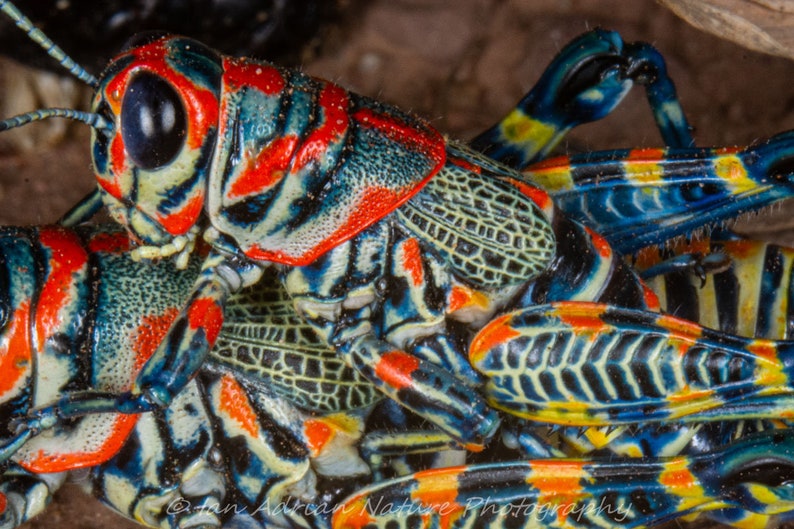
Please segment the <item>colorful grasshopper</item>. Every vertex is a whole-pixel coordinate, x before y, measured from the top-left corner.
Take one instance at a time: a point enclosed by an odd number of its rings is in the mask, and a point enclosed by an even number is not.
[[[374,389],[343,364],[309,330],[294,323],[297,318],[282,291],[272,281],[231,302],[230,321],[221,334],[212,359],[165,411],[145,415],[93,414],[58,426],[12,446],[0,482],[3,527],[17,526],[42,509],[67,472],[86,467],[90,473],[82,479],[96,496],[126,515],[150,526],[189,527],[199,524],[214,528],[235,518],[253,517],[254,524],[289,526],[283,503],[292,497],[296,503],[334,498],[370,473],[354,449],[363,429],[364,411],[381,398]],[[179,274],[170,263],[134,263],[129,256],[130,241],[125,234],[93,229],[71,231],[57,227],[7,228],[0,231],[0,275],[4,320],[0,343],[3,387],[0,399],[3,439],[14,439],[14,419],[22,417],[32,408],[88,389],[113,393],[130,388],[138,371],[164,335],[198,274],[198,262]],[[278,395],[288,382],[324,384],[324,377],[335,377],[332,391],[292,392],[288,400]],[[274,373],[267,359],[278,359],[290,369]],[[242,364],[241,357],[253,354],[258,347],[259,361]],[[255,316],[261,305],[269,309],[263,320]],[[256,508],[267,503],[273,507],[256,512]]]
[[[216,347],[199,373],[165,410],[138,416],[94,414],[54,428],[17,446],[0,477],[3,528],[16,526],[39,512],[70,470],[86,468],[77,474],[87,490],[119,512],[151,527],[251,527],[395,527],[440,521],[456,528],[473,522],[477,527],[526,526],[583,527],[652,525],[683,515],[733,507],[761,518],[794,510],[791,482],[794,477],[794,433],[784,430],[755,435],[726,447],[714,446],[702,454],[641,459],[604,458],[510,461],[515,453],[493,446],[478,456],[480,463],[466,467],[432,468],[426,460],[410,460],[390,469],[395,478],[370,481],[385,470],[377,456],[411,456],[444,445],[443,436],[426,430],[423,437],[379,430],[389,423],[375,388],[344,366],[292,309],[284,292],[270,280],[233,299]],[[168,263],[147,264],[131,261],[127,236],[103,229],[6,228],[0,232],[2,292],[9,318],[0,337],[4,359],[14,359],[25,372],[25,382],[6,389],[0,398],[3,425],[8,428],[33,405],[87,388],[112,391],[131,385],[139,368],[166,331],[198,272],[197,262],[181,273]],[[335,383],[325,390],[294,394],[277,389],[291,383],[320,384],[330,376]],[[363,461],[355,448],[371,453]]]
[[[586,326],[568,328],[574,342],[640,332],[674,346],[686,344],[718,351],[766,347],[763,352],[775,351],[775,344],[737,340],[724,344],[692,325],[669,333],[676,319],[582,303],[590,299],[633,309],[656,309],[655,298],[599,237],[556,213],[544,193],[521,183],[519,175],[459,145],[445,144],[437,133],[414,118],[324,83],[266,65],[223,60],[194,42],[171,38],[142,44],[113,62],[99,86],[94,115],[63,113],[89,121],[96,127],[94,157],[111,210],[147,245],[166,245],[163,249],[140,248],[144,256],[179,253],[182,260],[191,250],[195,221],[211,223],[214,248],[190,301],[163,345],[147,362],[131,391],[118,396],[82,392],[36,412],[16,441],[68,418],[100,412],[140,412],[165,407],[199,369],[220,326],[222,304],[231,291],[258,278],[261,261],[278,262],[285,283],[302,311],[329,343],[378,388],[435,423],[470,448],[480,448],[495,433],[499,420],[471,386],[461,384],[456,375],[475,387],[479,379],[462,356],[474,333],[497,313],[517,308],[515,317],[539,321],[546,330],[576,320]],[[551,78],[564,81],[562,90],[551,91],[538,112],[580,121],[596,118],[616,103],[630,84],[630,74],[661,66],[645,46],[622,48],[613,34],[593,33],[594,45],[569,47],[586,58],[599,58],[581,69],[566,58],[560,63],[568,75]],[[492,404],[524,415],[522,399],[530,394],[511,384],[529,375],[505,372],[497,348],[514,347],[532,360],[523,331],[502,318],[492,322],[475,340],[474,359],[496,383],[488,386]],[[692,389],[670,386],[673,398],[656,399],[657,417],[638,419],[643,423],[684,412],[682,419],[720,419],[749,413],[773,415],[775,407],[757,409],[764,395],[748,372],[747,392],[755,392],[756,400],[718,391],[737,406],[724,416],[692,417],[684,405],[670,404]],[[662,94],[658,114],[661,127],[682,136],[689,133],[668,90],[650,91],[653,99]],[[784,137],[759,153],[758,179],[773,177],[790,151]],[[598,402],[587,413],[543,414],[541,420],[576,425],[615,424],[598,416]],[[602,320],[604,313],[633,318],[631,329]],[[151,116],[132,111],[124,102],[159,111]],[[376,198],[371,207],[345,208],[365,197]],[[458,319],[468,324],[458,342],[452,340]],[[264,109],[273,113],[274,123],[259,120]],[[553,143],[554,135],[540,140],[541,152]],[[94,208],[86,206],[70,218],[82,218]],[[776,395],[776,406],[786,406],[787,394]],[[194,167],[177,177],[168,170]],[[596,94],[609,104],[592,105]],[[279,99],[288,86],[293,99]],[[726,165],[735,161],[733,153],[723,156]],[[556,300],[569,303],[533,307]],[[167,117],[159,125],[148,118]],[[619,419],[637,423],[637,416]]]
[[[518,174],[450,141],[416,118],[323,81],[272,66],[222,57],[191,40],[168,37],[135,43],[108,67],[98,82],[83,72],[81,76],[97,89],[91,114],[62,111],[40,112],[7,121],[10,127],[55,114],[85,120],[94,127],[93,156],[101,188],[68,218],[73,221],[88,217],[103,199],[112,214],[142,242],[136,253],[147,258],[178,254],[184,264],[200,231],[213,247],[188,302],[160,347],[145,364],[132,389],[115,395],[83,393],[33,413],[19,435],[24,437],[72,417],[99,412],[137,413],[166,407],[202,365],[221,325],[226,298],[233,292],[258,281],[263,267],[273,263],[299,311],[346,362],[387,395],[436,424],[467,448],[481,449],[498,429],[499,418],[475,389],[481,379],[466,359],[467,353],[501,387],[504,368],[493,349],[512,342],[503,317],[491,325],[468,352],[473,335],[494,316],[511,310],[599,324],[571,334],[573,341],[589,340],[607,327],[620,335],[629,330],[600,325],[600,315],[614,306],[645,311],[659,308],[655,297],[613,253],[604,239],[558,213],[544,192],[524,184]],[[546,96],[533,111],[553,126],[532,129],[540,153],[544,153],[568,127],[604,115],[618,102],[635,79],[647,80],[658,123],[670,142],[683,142],[689,132],[657,54],[646,45],[623,46],[616,34],[596,31],[565,50],[539,88]],[[760,158],[749,175],[761,181],[773,177],[792,149],[783,139],[750,154]],[[492,405],[514,411],[525,392],[508,384],[489,394]],[[639,314],[635,328],[657,334],[667,320]],[[559,420],[564,424],[587,425],[609,422],[573,414]],[[665,400],[654,420],[683,412]],[[715,157],[716,166],[738,163],[732,152]],[[25,26],[26,20],[5,1],[2,8]],[[462,340],[453,340],[453,326],[466,325]],[[765,187],[748,176],[741,183],[764,191]],[[697,338],[696,329],[672,341]]]

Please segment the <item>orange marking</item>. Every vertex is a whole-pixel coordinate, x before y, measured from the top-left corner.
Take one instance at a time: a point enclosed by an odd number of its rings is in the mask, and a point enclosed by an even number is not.
[[[559,520],[564,521],[572,507],[582,498],[587,495],[582,485],[582,480],[588,476],[585,470],[585,462],[579,461],[536,460],[532,462],[532,467],[527,479],[527,483],[539,492],[537,502],[563,507],[555,511]]]
[[[603,259],[607,259],[611,258],[612,254],[612,250],[609,244],[606,239],[599,234],[587,227],[585,227],[585,231],[590,235],[593,245],[598,253]]]
[[[200,193],[189,200],[182,209],[164,216],[158,215],[158,222],[172,235],[182,235],[188,232],[197,222],[202,211],[204,203],[204,194],[202,190]]]
[[[220,404],[219,409],[227,414],[231,418],[250,436],[255,438],[258,437],[258,423],[256,414],[249,401],[243,389],[240,385],[231,375],[226,374],[222,377],[221,384]]]
[[[418,242],[415,238],[409,238],[402,245],[403,254],[402,259],[402,266],[408,273],[414,286],[420,286],[424,281],[424,273],[421,249]]]
[[[457,502],[458,488],[458,476],[464,471],[466,467],[450,467],[417,472],[414,476],[417,482],[417,486],[411,494],[411,499],[421,504],[423,508],[431,509],[439,514],[439,527],[445,529],[451,527],[464,511],[464,506]]]
[[[656,319],[656,324],[664,329],[669,330],[673,338],[679,338],[683,340],[692,341],[702,337],[703,327],[691,321],[668,315],[661,315]]]
[[[134,380],[146,361],[152,356],[165,337],[171,325],[179,313],[179,309],[174,307],[165,310],[163,314],[159,315],[155,314],[143,316],[133,338],[133,347],[136,354],[134,373],[131,373],[131,380]]]
[[[601,332],[611,328],[608,324],[604,322],[601,316],[606,312],[607,306],[602,304],[586,302],[560,302],[552,304],[555,310],[554,315],[559,318],[561,322],[569,326],[574,329],[583,330],[590,330],[594,332]]]
[[[776,391],[789,385],[790,382],[786,373],[784,363],[779,359],[777,349],[774,342],[770,340],[760,339],[755,339],[748,344],[747,351],[754,355],[760,360],[756,372],[756,383]]]
[[[299,170],[305,167],[309,162],[319,160],[325,153],[330,143],[342,141],[348,129],[349,123],[348,107],[349,103],[348,92],[336,85],[328,83],[324,86],[318,98],[318,103],[325,113],[322,126],[311,132],[305,140],[295,157],[294,170]]]
[[[661,307],[659,299],[657,295],[651,288],[646,285],[644,281],[641,281],[641,285],[643,290],[643,299],[646,306],[648,310],[657,312],[660,311]]]
[[[638,148],[630,150],[626,158],[626,161],[648,161],[656,163],[664,159],[666,153],[666,149],[656,148]]]
[[[488,324],[474,337],[469,348],[469,356],[470,362],[474,365],[478,365],[484,360],[486,355],[496,346],[507,342],[516,337],[520,336],[520,332],[510,326],[511,317],[508,313],[493,320]]]
[[[454,312],[469,304],[471,299],[471,291],[464,287],[455,285],[452,289],[449,296],[448,307],[449,312]]]
[[[45,342],[47,337],[57,333],[63,321],[61,311],[69,305],[73,298],[75,276],[87,267],[88,257],[78,237],[73,233],[60,228],[45,228],[40,231],[40,243],[51,251],[51,255],[48,262],[49,268],[49,273],[44,282],[37,305],[36,320],[37,342],[41,348]]]
[[[341,507],[334,512],[332,520],[332,527],[335,529],[363,529],[371,525],[374,526],[376,520],[368,511],[369,500],[365,493],[348,499]]]
[[[514,179],[509,179],[509,182],[516,186],[520,192],[529,198],[542,210],[547,212],[551,208],[553,207],[551,198],[545,191],[539,188]]]
[[[410,387],[414,384],[412,376],[413,372],[419,368],[421,362],[417,358],[403,351],[397,350],[384,354],[375,367],[375,372],[377,376],[390,386],[398,390],[403,388]]]
[[[312,452],[312,457],[316,457],[333,438],[335,434],[334,430],[322,419],[308,419],[304,424],[304,431],[309,447]]]
[[[193,301],[188,308],[188,319],[190,327],[194,330],[200,328],[204,330],[206,339],[210,346],[214,345],[223,323],[223,311],[214,300],[207,298],[200,298]]]
[[[294,134],[274,139],[270,144],[259,152],[255,158],[246,158],[247,167],[241,170],[241,174],[235,179],[227,193],[227,197],[231,199],[260,194],[273,186],[287,175],[293,157],[298,144],[298,138]]]
[[[451,290],[448,301],[448,312],[452,313],[456,311],[467,307],[474,306],[484,308],[488,307],[490,301],[488,296],[479,291],[473,290],[463,285],[454,285]]]
[[[685,465],[681,460],[675,460],[668,465],[671,468],[667,468],[659,475],[659,483],[675,490],[687,490],[695,487],[699,487],[699,481]]]
[[[7,328],[2,337],[0,344],[0,390],[0,396],[6,397],[8,393],[14,389],[31,373],[32,347],[30,332],[30,301],[26,300],[15,310]]]
[[[667,400],[672,403],[685,403],[704,399],[713,395],[713,390],[709,389],[703,389],[693,390],[688,385],[676,393],[672,394],[667,397]]]
[[[41,450],[30,460],[20,461],[20,465],[27,470],[34,473],[46,473],[61,472],[74,469],[95,466],[103,463],[115,456],[127,440],[139,417],[139,414],[112,414],[113,419],[109,434],[106,434],[102,443],[97,449],[89,452],[78,451],[59,453],[51,453]]]
[[[751,353],[759,357],[780,365],[780,360],[779,360],[776,347],[774,341],[762,339],[755,339],[747,346],[747,350]]]

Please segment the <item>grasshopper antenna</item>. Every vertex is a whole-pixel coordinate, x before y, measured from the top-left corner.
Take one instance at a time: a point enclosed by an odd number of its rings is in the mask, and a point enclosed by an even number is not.
[[[7,0],[0,0],[0,9],[15,22],[17,26],[25,32],[31,40],[40,46],[45,52],[56,60],[63,67],[73,75],[93,88],[97,88],[98,80],[72,59],[67,54],[39,29],[34,26],[31,20],[18,10],[19,9]]]
[[[20,12],[18,8],[6,0],[0,0],[0,10],[15,22],[17,26],[25,32],[31,40],[37,44],[74,76],[95,89],[98,85],[98,80],[72,59],[67,54],[39,29],[35,27],[30,19]],[[0,121],[0,131],[16,128],[31,122],[54,117],[60,117],[80,121],[106,134],[110,134],[113,127],[109,121],[98,114],[70,109],[52,108],[48,109],[41,109],[16,116]]]

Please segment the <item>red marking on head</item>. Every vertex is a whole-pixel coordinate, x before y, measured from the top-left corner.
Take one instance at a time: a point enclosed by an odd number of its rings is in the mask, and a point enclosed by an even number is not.
[[[215,300],[208,298],[199,298],[190,303],[188,310],[188,320],[190,327],[194,330],[200,328],[204,330],[206,339],[210,346],[214,345],[223,324],[223,310]]]
[[[613,253],[611,247],[606,239],[599,234],[587,227],[584,227],[585,230],[590,236],[594,247],[600,256],[605,259],[610,259]]]
[[[0,494],[0,515],[4,514],[6,510],[7,506],[7,498],[5,494],[1,493]]]
[[[202,190],[199,195],[193,197],[186,203],[182,209],[163,216],[158,215],[158,221],[167,232],[172,235],[182,235],[188,232],[197,222],[203,209],[204,201],[204,194]]]
[[[107,432],[103,433],[102,442],[99,446],[89,451],[76,450],[61,452],[47,452],[40,450],[30,459],[20,461],[20,465],[27,470],[34,473],[47,473],[62,472],[75,469],[95,466],[103,463],[115,456],[127,440],[139,417],[139,414],[107,414],[108,419]]]
[[[377,376],[392,388],[399,389],[410,387],[414,385],[412,374],[419,368],[420,364],[419,359],[403,351],[397,350],[384,354],[375,367],[375,372]]]
[[[334,437],[334,430],[322,419],[308,419],[304,424],[304,431],[309,447],[312,452],[312,457],[316,457]]]
[[[124,198],[123,193],[119,179],[119,175],[124,173],[127,169],[126,160],[126,151],[120,130],[114,136],[110,144],[110,158],[108,162],[111,168],[111,174],[112,178],[108,178],[102,175],[98,175],[97,179],[100,186],[111,196],[119,200]]]
[[[40,230],[39,237],[40,243],[52,253],[48,263],[49,270],[42,287],[37,305],[36,318],[37,340],[40,347],[45,343],[46,337],[58,332],[63,320],[61,311],[71,303],[76,287],[74,282],[77,274],[86,269],[88,261],[88,256],[76,234],[62,228],[53,227]]]
[[[168,44],[172,37],[167,37],[129,51],[136,58],[109,81],[105,90],[105,98],[109,103],[115,114],[119,114],[123,96],[126,92],[127,85],[138,71],[147,71],[159,76],[171,84],[180,96],[185,106],[187,127],[187,146],[194,149],[200,147],[208,135],[209,128],[218,125],[220,103],[217,96],[209,89],[200,87],[190,78],[171,67],[167,58],[168,52]]]
[[[407,271],[414,286],[420,286],[424,281],[424,272],[422,256],[422,251],[416,238],[408,238],[402,245],[402,266]]]
[[[221,381],[220,406],[220,410],[228,414],[238,425],[242,429],[250,436],[256,438],[259,432],[258,423],[256,413],[252,407],[244,390],[240,384],[230,375],[226,374]]]
[[[256,158],[246,158],[246,166],[241,173],[232,183],[226,197],[231,199],[260,194],[273,186],[283,178],[289,171],[292,160],[298,145],[298,137],[293,134],[275,139],[257,154]]]
[[[223,66],[224,71],[223,82],[232,90],[247,87],[255,88],[268,95],[278,95],[283,91],[286,85],[286,81],[281,72],[276,67],[263,63],[252,62],[242,59],[224,57]]]
[[[162,314],[156,314],[146,315],[142,317],[133,338],[133,348],[136,353],[136,357],[134,371],[131,375],[133,381],[147,360],[151,357],[162,342],[166,335],[171,325],[179,313],[179,309],[175,307],[166,309]]]
[[[293,171],[300,170],[309,163],[320,159],[328,149],[330,143],[342,141],[348,129],[349,123],[348,107],[349,103],[349,96],[347,92],[335,84],[327,83],[319,94],[318,103],[323,112],[323,121],[321,126],[311,132],[303,142],[295,158]]]
[[[30,332],[30,300],[25,300],[13,314],[2,336],[0,343],[0,388],[0,396],[4,396],[16,388],[32,372],[32,357],[33,353]]]
[[[123,232],[116,233],[99,233],[92,236],[87,245],[90,252],[95,253],[122,254],[131,250],[132,242],[128,234]]]

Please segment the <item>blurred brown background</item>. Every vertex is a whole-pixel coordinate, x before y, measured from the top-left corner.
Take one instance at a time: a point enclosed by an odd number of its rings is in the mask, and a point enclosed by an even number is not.
[[[743,145],[794,127],[794,61],[754,52],[691,27],[653,0],[379,0],[349,3],[342,19],[325,32],[318,52],[303,62],[305,71],[337,82],[348,88],[401,106],[425,116],[439,129],[458,139],[468,139],[500,118],[530,88],[547,63],[568,40],[592,27],[601,26],[620,31],[626,40],[645,40],[663,52],[700,145]],[[0,223],[50,223],[93,187],[86,126],[72,125],[67,140],[52,146],[39,137],[22,153],[0,135]],[[566,149],[581,150],[661,145],[643,95],[639,89],[611,116],[601,123],[583,127],[570,136]],[[27,527],[99,528],[108,526],[133,527],[72,488],[66,487],[46,513]],[[775,207],[774,216],[750,219],[743,228],[792,242],[790,207]],[[767,1],[773,20],[784,14],[786,2]],[[4,64],[0,75],[17,76],[16,70]],[[33,97],[23,111],[38,104]]]

